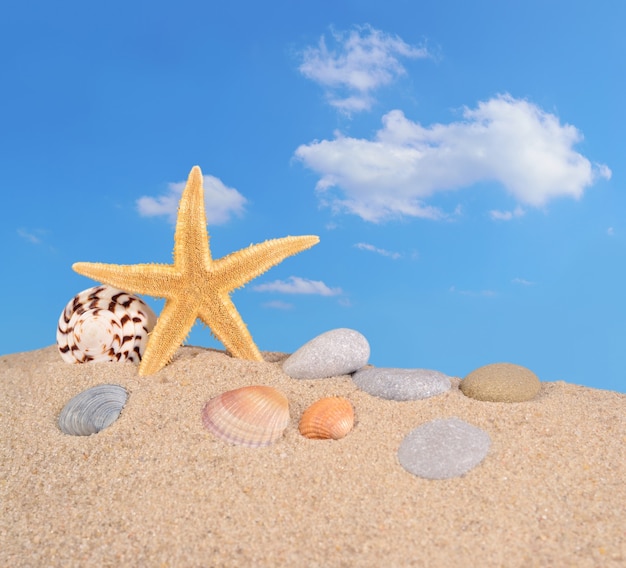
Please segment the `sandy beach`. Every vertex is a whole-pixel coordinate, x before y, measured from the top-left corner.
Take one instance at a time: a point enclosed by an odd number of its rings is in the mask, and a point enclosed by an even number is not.
[[[558,382],[545,382],[537,398],[524,403],[487,403],[464,397],[455,378],[450,392],[426,400],[399,402],[379,399],[357,389],[348,375],[316,380],[292,380],[279,367],[286,354],[264,353],[265,363],[233,359],[221,351],[189,346],[180,348],[173,362],[155,375],[140,378],[133,363],[68,364],[61,360],[55,345],[39,350],[0,357],[0,565],[16,567],[164,566],[282,566],[333,567],[426,566],[585,567],[626,565],[626,395]],[[206,401],[223,391],[254,384],[275,386],[289,398],[291,422],[282,439],[265,449],[226,445],[203,428],[200,415]],[[401,468],[396,455],[401,440],[410,430],[435,418],[457,417],[488,432],[493,444],[483,463],[460,478],[427,481]],[[59,430],[56,420],[67,400],[89,387],[106,382],[124,386],[130,395],[120,418],[110,427],[90,437],[67,436]],[[356,410],[356,427],[345,439],[328,441],[308,440],[296,428],[303,410],[320,397],[335,395],[347,396]]]

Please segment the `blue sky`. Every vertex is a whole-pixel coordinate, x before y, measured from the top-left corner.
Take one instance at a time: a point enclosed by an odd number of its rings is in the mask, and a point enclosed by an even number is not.
[[[193,164],[202,167],[211,242],[214,259],[262,240],[290,235],[319,234],[320,244],[278,265],[233,294],[233,299],[260,349],[290,352],[319,333],[338,327],[356,328],[369,339],[375,366],[432,368],[461,377],[483,364],[505,361],[528,366],[544,381],[561,380],[626,393],[626,199],[624,189],[626,38],[623,32],[626,6],[618,2],[413,1],[223,2],[112,2],[96,6],[82,2],[6,2],[0,10],[0,35],[3,83],[0,123],[4,321],[0,354],[37,349],[54,343],[57,318],[74,294],[96,283],[71,271],[72,262],[171,262],[177,197]],[[192,345],[221,347],[199,322],[188,339]],[[163,301],[148,299],[158,314]]]

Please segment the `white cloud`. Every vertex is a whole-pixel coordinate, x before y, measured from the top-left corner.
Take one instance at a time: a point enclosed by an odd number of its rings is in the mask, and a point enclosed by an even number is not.
[[[268,283],[254,286],[253,290],[264,292],[277,292],[291,294],[313,294],[325,296],[332,296],[342,294],[341,288],[331,288],[322,282],[292,276],[286,281],[278,280]]]
[[[358,26],[350,32],[339,32],[332,30],[332,40],[337,44],[335,49],[328,49],[324,35],[320,39],[318,46],[305,49],[302,55],[303,61],[299,68],[303,75],[324,87],[330,104],[348,114],[370,109],[375,100],[370,93],[379,87],[389,84],[397,77],[406,73],[398,57],[411,58],[422,58],[430,56],[427,49],[411,46],[398,37],[387,34],[368,25]]]
[[[514,218],[522,217],[525,213],[525,210],[518,205],[513,211],[505,211],[493,210],[489,211],[490,217],[495,220],[499,220],[508,221]]]
[[[526,279],[515,277],[512,281],[512,283],[517,284],[524,286],[530,286],[534,285],[534,282],[526,280]]]
[[[203,175],[203,183],[207,220],[209,224],[217,225],[225,223],[229,220],[232,214],[239,216],[243,214],[244,207],[247,201],[236,189],[226,186],[220,179],[210,175]],[[179,201],[186,183],[182,181],[168,184],[169,193],[156,197],[144,196],[138,199],[136,203],[140,216],[156,216],[165,215],[172,224],[176,221]]]
[[[395,260],[402,257],[401,253],[388,251],[385,249],[379,248],[367,243],[358,243],[353,246],[359,249],[368,251],[373,252],[380,255],[391,258]]]
[[[613,227],[609,227],[607,230],[607,235],[612,236],[616,233],[615,232]]]
[[[557,116],[546,112],[530,102],[504,94],[480,103],[475,109],[464,108],[462,121],[425,127],[406,118],[401,110],[393,110],[382,117],[383,126],[372,140],[347,137],[337,134],[333,140],[314,141],[296,148],[295,156],[321,176],[316,188],[320,201],[334,210],[356,214],[368,221],[377,222],[390,218],[408,216],[439,219],[449,217],[438,208],[426,205],[423,201],[439,192],[457,190],[484,181],[497,182],[521,204],[539,208],[557,197],[580,198],[586,188],[600,178],[610,179],[611,170],[603,164],[592,164],[587,158],[574,150],[574,145],[582,140],[582,133],[572,125],[561,124]]]

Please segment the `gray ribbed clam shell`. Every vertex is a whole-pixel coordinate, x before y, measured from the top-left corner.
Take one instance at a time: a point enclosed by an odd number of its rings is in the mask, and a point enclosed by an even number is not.
[[[86,436],[96,433],[109,426],[118,418],[126,402],[128,395],[126,390],[122,386],[111,384],[103,384],[88,389],[75,396],[65,405],[58,418],[58,425],[65,434],[81,436]]]

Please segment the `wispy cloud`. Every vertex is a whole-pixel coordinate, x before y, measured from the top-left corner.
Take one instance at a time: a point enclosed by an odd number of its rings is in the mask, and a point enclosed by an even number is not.
[[[581,132],[570,124],[561,124],[558,117],[525,100],[516,99],[506,94],[479,103],[475,109],[464,108],[462,121],[425,127],[406,118],[402,111],[394,110],[383,116],[383,126],[372,140],[346,137],[336,132],[334,140],[314,141],[296,148],[295,156],[307,167],[321,175],[315,188],[321,203],[337,211],[352,213],[367,221],[376,222],[403,216],[443,219],[449,216],[439,209],[425,204],[425,200],[437,193],[465,188],[482,181],[497,181],[521,204],[539,208],[551,200],[560,197],[580,198],[586,189],[600,178],[610,179],[612,171],[605,165],[592,163],[573,148],[583,138]],[[507,213],[499,212],[500,218],[507,219]]]
[[[535,284],[534,282],[526,280],[526,279],[515,277],[512,281],[512,283],[524,286],[531,286]]]
[[[606,232],[608,236],[614,236],[615,232],[614,228],[613,227],[609,227]]]
[[[45,232],[37,229],[33,230],[29,230],[22,228],[18,228],[17,233],[21,238],[32,244],[38,245],[42,243],[41,235]]]
[[[382,86],[389,84],[395,79],[407,72],[400,62],[400,58],[424,58],[430,55],[426,48],[411,46],[397,36],[387,34],[368,25],[356,26],[351,32],[331,31],[331,42],[333,46],[329,49],[325,36],[321,37],[317,46],[305,49],[302,55],[303,61],[299,68],[302,74],[325,88],[328,100],[331,105],[348,114],[368,110],[376,100],[371,93]]]
[[[207,222],[214,225],[224,224],[231,218],[232,214],[239,216],[243,214],[247,200],[236,189],[226,186],[219,178],[209,175],[203,175],[203,184],[206,208]],[[166,216],[173,224],[176,220],[179,201],[186,182],[168,183],[168,193],[157,197],[144,196],[138,199],[136,203],[140,216]]]
[[[521,217],[525,215],[525,211],[522,207],[518,206],[512,211],[507,211],[493,210],[489,211],[490,217],[494,220],[508,221],[513,219]]]
[[[49,244],[49,230],[38,228],[33,228],[31,229],[22,227],[15,230],[17,235],[22,239],[28,243],[38,247],[42,247],[43,249],[56,254],[57,251],[55,247]]]
[[[285,302],[278,300],[266,302],[262,304],[265,308],[284,310],[286,311],[294,308],[293,304]]]
[[[254,290],[262,292],[277,292],[291,294],[312,294],[326,296],[333,296],[342,294],[341,288],[330,288],[321,281],[316,281],[294,276],[290,276],[287,281],[279,280],[264,284],[257,285],[253,287]]]
[[[387,257],[391,258],[395,260],[402,257],[401,253],[389,251],[385,249],[379,248],[367,243],[358,243],[353,246],[359,249],[368,251]]]

